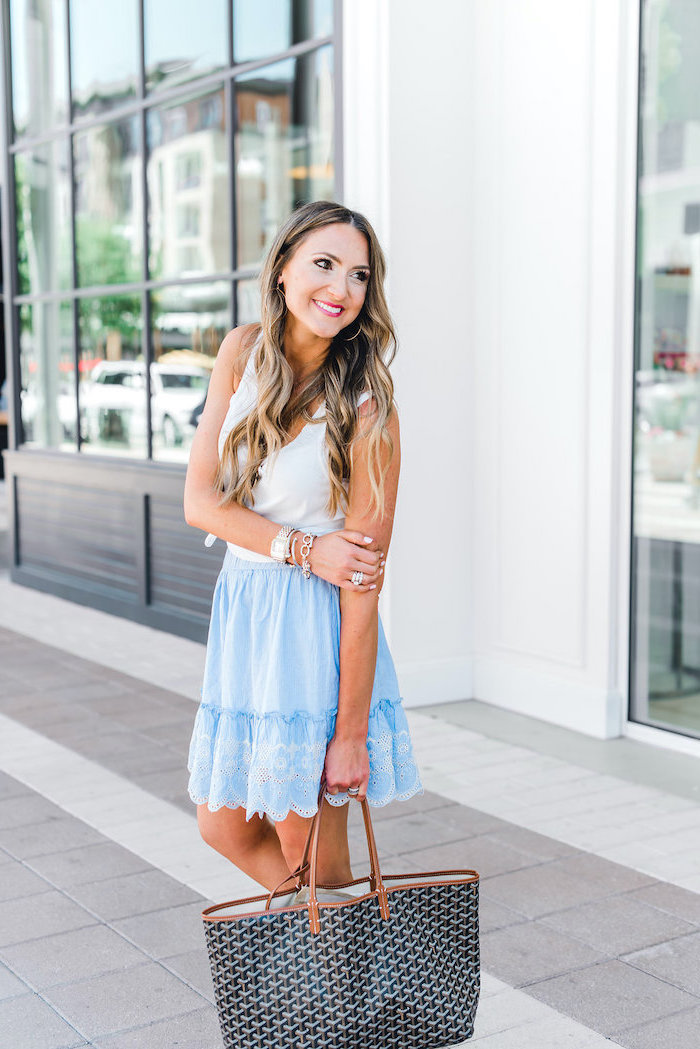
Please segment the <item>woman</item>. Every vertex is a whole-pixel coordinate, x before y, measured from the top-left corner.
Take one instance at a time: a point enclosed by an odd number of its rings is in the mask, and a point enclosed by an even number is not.
[[[186,522],[227,541],[228,549],[214,594],[202,695],[190,747],[190,796],[198,806],[199,831],[209,844],[269,890],[299,866],[311,816],[316,811],[321,780],[325,778],[323,829],[319,852],[319,878],[327,884],[351,880],[346,803],[352,796],[379,805],[422,792],[392,662],[377,612],[392,524],[399,472],[399,429],[386,358],[392,359],[396,342],[383,291],[385,262],[375,234],[364,216],[325,200],[300,207],[283,226],[272,245],[263,270],[261,324],[234,328],[221,345],[192,449],[185,487]]]

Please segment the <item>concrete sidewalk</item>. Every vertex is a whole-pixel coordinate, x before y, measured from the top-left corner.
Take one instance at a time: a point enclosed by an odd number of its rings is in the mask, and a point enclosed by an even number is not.
[[[87,1046],[121,1049],[221,1049],[199,912],[207,902],[248,894],[251,882],[201,843],[186,788],[186,756],[201,671],[203,647],[0,581],[0,1028],[0,1046],[10,1049],[68,1049]],[[469,701],[408,713],[426,791],[423,797],[375,811],[382,866],[387,872],[473,866],[481,872],[483,987],[474,1042],[484,1049],[597,1049],[612,1042],[633,1049],[700,1047],[700,761],[624,740],[601,743]],[[359,812],[351,809],[353,866],[358,875],[366,865]]]

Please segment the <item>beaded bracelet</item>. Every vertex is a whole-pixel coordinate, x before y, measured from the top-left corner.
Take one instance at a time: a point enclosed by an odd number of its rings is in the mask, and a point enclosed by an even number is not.
[[[300,552],[302,559],[302,571],[306,579],[310,578],[311,572],[311,566],[308,559],[314,540],[316,536],[310,533],[303,534],[303,540]]]

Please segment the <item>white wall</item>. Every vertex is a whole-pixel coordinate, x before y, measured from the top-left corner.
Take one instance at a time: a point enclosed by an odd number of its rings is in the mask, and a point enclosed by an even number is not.
[[[600,736],[620,733],[626,708],[626,679],[634,232],[635,7],[631,0],[469,0],[438,0],[430,5],[394,0],[356,0],[345,5],[346,200],[376,216],[389,253],[391,303],[399,328],[402,348],[394,369],[402,420],[402,484],[384,605],[388,634],[408,703],[473,697]]]

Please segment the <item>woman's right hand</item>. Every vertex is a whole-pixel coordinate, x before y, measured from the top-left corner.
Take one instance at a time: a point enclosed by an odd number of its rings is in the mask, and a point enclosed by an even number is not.
[[[315,537],[309,557],[312,572],[325,580],[342,588],[358,592],[365,592],[375,589],[383,571],[384,553],[376,548],[373,540],[367,542],[365,536],[357,532],[343,529]],[[352,583],[352,574],[357,571],[363,572],[363,583],[359,585]],[[298,546],[296,559],[300,560]]]

